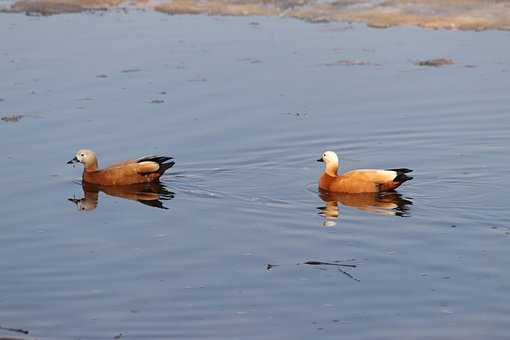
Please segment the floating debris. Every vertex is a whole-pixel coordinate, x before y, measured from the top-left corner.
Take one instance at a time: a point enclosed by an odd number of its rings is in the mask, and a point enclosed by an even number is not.
[[[293,116],[301,118],[308,117],[308,113],[298,112],[285,112],[287,113],[282,113],[282,115]]]
[[[348,272],[347,272],[341,268],[343,267],[352,268],[357,268],[357,265],[353,264],[345,264],[340,261],[327,262],[311,260],[309,260],[302,263],[298,263],[295,265],[299,265],[303,264],[305,265],[320,266],[333,266],[341,273],[355,281],[360,282],[360,280]],[[267,264],[266,266],[266,270],[269,271],[273,268],[282,265],[272,264]]]
[[[306,261],[302,264],[311,265],[322,265],[337,266],[341,266],[345,267],[356,268],[357,266],[358,265],[348,264],[343,264],[339,263],[340,261],[331,262],[313,261]]]
[[[428,66],[437,67],[442,66],[455,64],[455,63],[452,59],[444,58],[438,58],[436,59],[432,59],[420,61],[417,62],[416,65],[421,66]]]
[[[100,74],[95,76],[97,77],[95,78],[108,78],[108,75],[104,74]]]
[[[382,66],[381,64],[369,62],[369,61],[362,60],[346,59],[342,59],[332,63],[327,63],[323,65],[328,66],[335,66],[339,65],[344,66]]]
[[[249,58],[242,58],[236,59],[240,62],[246,62],[252,64],[257,64],[262,63],[262,61],[258,59],[254,58],[253,58],[247,57]]]
[[[29,334],[29,332],[30,331],[19,328],[17,328],[5,327],[0,325],[0,330],[4,330],[14,332],[25,334]]]
[[[13,114],[9,115],[3,116],[1,118],[2,121],[7,122],[17,122],[21,120],[24,116],[25,115],[19,114]]]
[[[190,79],[189,78],[188,82],[207,82],[207,79],[204,77],[198,77]]]
[[[271,264],[267,264],[266,269],[267,270],[269,271],[270,270],[274,267],[276,267],[280,265]]]
[[[139,72],[142,70],[138,68],[133,68],[131,69],[125,69],[120,72],[123,73],[132,73]]]

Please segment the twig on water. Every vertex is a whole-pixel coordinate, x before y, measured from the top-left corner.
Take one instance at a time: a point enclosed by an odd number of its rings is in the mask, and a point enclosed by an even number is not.
[[[276,267],[280,265],[272,264],[267,264],[266,270],[268,270],[268,271],[272,269],[274,267]]]
[[[360,279],[359,279],[355,277],[349,273],[345,271],[340,268],[337,268],[339,272],[340,271],[342,273],[355,281],[360,282]]]
[[[305,261],[304,264],[311,265],[321,265],[332,266],[336,266],[338,271],[352,279],[358,282],[360,282],[361,281],[349,273],[340,268],[341,267],[356,268],[357,266],[356,265],[348,264],[343,264],[336,262],[338,261],[333,262],[313,261]]]
[[[357,267],[357,265],[351,264],[347,264],[337,263],[340,261],[328,262],[318,261],[310,260],[309,260],[302,263],[298,263],[295,265],[301,265],[301,264],[317,266],[335,266],[339,272],[354,280],[358,282],[360,282],[360,280],[340,267],[355,268]],[[267,264],[266,270],[270,270],[275,267],[279,266],[281,265],[273,264]],[[323,270],[327,270],[324,268],[319,268],[319,269]]]
[[[356,265],[348,264],[344,264],[328,262],[316,261],[307,261],[302,264],[313,265],[324,265],[339,266],[352,268],[356,268],[357,267]]]
[[[0,325],[0,329],[3,330],[15,332],[25,334],[29,334],[29,331],[23,329],[17,328],[5,327]]]

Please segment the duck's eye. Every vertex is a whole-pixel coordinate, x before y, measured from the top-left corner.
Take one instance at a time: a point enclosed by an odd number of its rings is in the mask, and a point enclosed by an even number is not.
[[[326,156],[326,154],[323,154],[324,159]]]
[[[83,153],[79,156],[84,157],[84,154]]]

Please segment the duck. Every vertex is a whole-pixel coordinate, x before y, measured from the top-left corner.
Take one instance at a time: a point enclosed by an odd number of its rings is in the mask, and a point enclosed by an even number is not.
[[[161,175],[175,164],[172,157],[155,155],[145,156],[135,160],[127,160],[107,167],[102,169],[98,169],[98,161],[96,155],[92,150],[86,149],[80,149],[76,154],[67,164],[81,163],[85,165],[82,177],[83,182],[99,185],[106,186],[129,185],[134,184],[155,182],[159,181]]]
[[[412,172],[412,170],[405,168],[388,169],[384,170],[380,169],[359,169],[350,171],[343,174],[338,175],[339,163],[339,159],[337,154],[333,151],[325,151],[317,161],[325,163],[325,170],[320,176],[318,185],[320,190],[324,190],[336,193],[372,193],[393,191],[405,182],[414,178],[405,174]]]

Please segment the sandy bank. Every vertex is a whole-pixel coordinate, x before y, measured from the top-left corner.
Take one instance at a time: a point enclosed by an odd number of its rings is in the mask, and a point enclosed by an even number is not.
[[[485,30],[489,29],[510,30],[510,0],[388,0],[382,1],[364,0],[360,1],[348,0],[327,1],[307,0],[165,0],[161,1],[141,0],[124,1],[120,0],[18,0],[7,11],[46,15],[91,10],[107,9],[117,7],[133,7],[150,9],[169,14],[196,14],[242,16],[285,16],[313,22],[326,22],[333,21],[365,23],[371,27],[384,28],[401,25],[413,26],[434,29]]]
[[[28,14],[51,15],[65,13],[73,13],[92,10],[106,10],[121,5],[122,1],[120,0],[45,0],[18,0],[8,9],[5,11],[16,12],[24,12]]]

